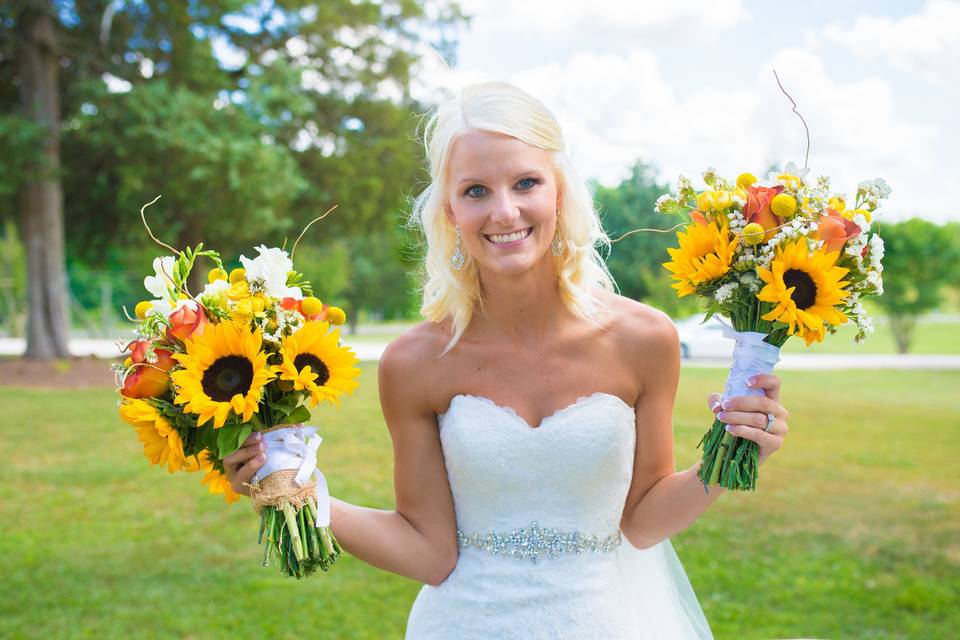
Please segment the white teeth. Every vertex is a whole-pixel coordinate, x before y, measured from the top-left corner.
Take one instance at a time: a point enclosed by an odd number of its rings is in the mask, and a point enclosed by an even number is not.
[[[493,243],[498,244],[513,242],[526,238],[533,229],[528,228],[528,229],[510,234],[496,235],[492,235],[488,236]]]

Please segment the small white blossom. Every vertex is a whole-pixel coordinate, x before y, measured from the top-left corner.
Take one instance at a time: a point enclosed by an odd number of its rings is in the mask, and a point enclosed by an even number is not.
[[[144,278],[144,287],[155,297],[172,302],[176,296],[174,294],[175,286],[172,280],[173,272],[176,258],[171,256],[154,258],[153,262],[154,276],[148,276]]]
[[[739,283],[735,281],[719,286],[715,292],[714,296],[718,303],[725,303],[733,295],[733,291],[739,287]]]

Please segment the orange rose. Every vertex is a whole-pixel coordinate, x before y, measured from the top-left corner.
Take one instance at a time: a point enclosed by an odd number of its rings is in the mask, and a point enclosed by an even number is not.
[[[146,363],[145,354],[149,341],[137,341],[131,344],[131,358],[137,366],[132,373],[126,376],[121,393],[126,398],[149,398],[161,395],[167,390],[169,383],[169,371],[175,364],[170,350],[156,349],[157,363]]]
[[[747,223],[755,222],[761,225],[767,232],[764,237],[764,242],[769,240],[776,234],[776,229],[782,222],[780,218],[771,212],[770,205],[774,197],[780,194],[785,188],[781,185],[770,187],[755,186],[751,185],[746,190],[746,202],[743,208],[743,215]]]
[[[855,237],[861,233],[860,227],[852,221],[845,218],[833,209],[828,208],[826,215],[821,216],[818,222],[817,239],[824,241],[828,252],[839,251],[849,239]]]
[[[704,226],[708,224],[707,218],[705,216],[701,211],[697,210],[692,210],[690,215],[693,221],[699,225]]]
[[[284,297],[281,301],[280,306],[284,309],[289,311],[294,310],[301,311],[301,301],[295,298],[291,297]]]
[[[167,337],[170,339],[177,339],[182,341],[190,337],[195,333],[201,335],[207,323],[206,317],[201,307],[197,304],[197,308],[191,308],[191,305],[184,305],[171,313],[169,317],[171,326],[167,331]]]

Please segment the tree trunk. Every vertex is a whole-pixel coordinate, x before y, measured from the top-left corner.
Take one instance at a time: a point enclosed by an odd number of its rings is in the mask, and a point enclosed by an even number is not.
[[[17,19],[17,48],[16,55],[21,83],[21,101],[25,117],[43,126],[47,133],[43,146],[44,165],[34,168],[32,179],[23,186],[20,222],[27,263],[28,307],[26,358],[49,359],[69,356],[67,343],[69,324],[64,247],[63,195],[59,174],[60,166],[59,130],[60,124],[60,108],[58,88],[58,53],[52,3],[48,0],[28,0]]]
[[[908,351],[916,321],[916,316],[912,315],[891,314],[889,317],[891,327],[891,331],[895,340],[898,353],[904,354]]]

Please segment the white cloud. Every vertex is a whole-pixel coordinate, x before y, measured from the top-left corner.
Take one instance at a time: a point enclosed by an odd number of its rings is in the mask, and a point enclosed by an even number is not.
[[[937,165],[930,146],[939,133],[936,126],[908,121],[897,113],[894,92],[886,79],[870,77],[846,84],[831,77],[822,59],[805,49],[783,49],[758,69],[756,76],[736,85],[724,80],[710,81],[687,96],[678,96],[663,73],[658,57],[649,50],[637,49],[623,55],[578,52],[566,60],[524,70],[505,78],[543,101],[563,125],[571,158],[581,174],[611,185],[626,176],[628,166],[638,159],[655,160],[664,177],[673,181],[681,173],[695,179],[709,165],[732,177],[745,170],[761,176],[772,162],[795,161],[802,165],[805,145],[804,129],[776,84],[772,72],[775,67],[811,128],[810,164],[812,175],[830,175],[836,192],[853,193],[860,180],[884,177],[895,191],[885,207],[890,220],[920,213],[935,220],[960,215],[942,209],[947,193],[930,186],[951,183],[945,167]],[[493,79],[486,74],[446,70],[447,88],[475,81]]]
[[[660,0],[605,0],[590,2],[578,0],[467,0],[463,4],[466,14],[478,16],[472,24],[472,31],[478,34],[535,34],[538,41],[579,36],[583,34],[599,37],[636,35],[639,31],[661,31],[674,27],[686,30],[723,30],[731,28],[748,19],[749,15],[740,0],[674,0],[667,2]]]
[[[928,0],[920,12],[897,19],[877,16],[859,16],[852,26],[833,24],[827,26],[822,30],[825,38],[848,48],[858,55],[868,59],[884,58],[897,69],[918,74],[934,83],[942,83],[956,76],[956,70],[960,63],[960,3],[953,0]]]

